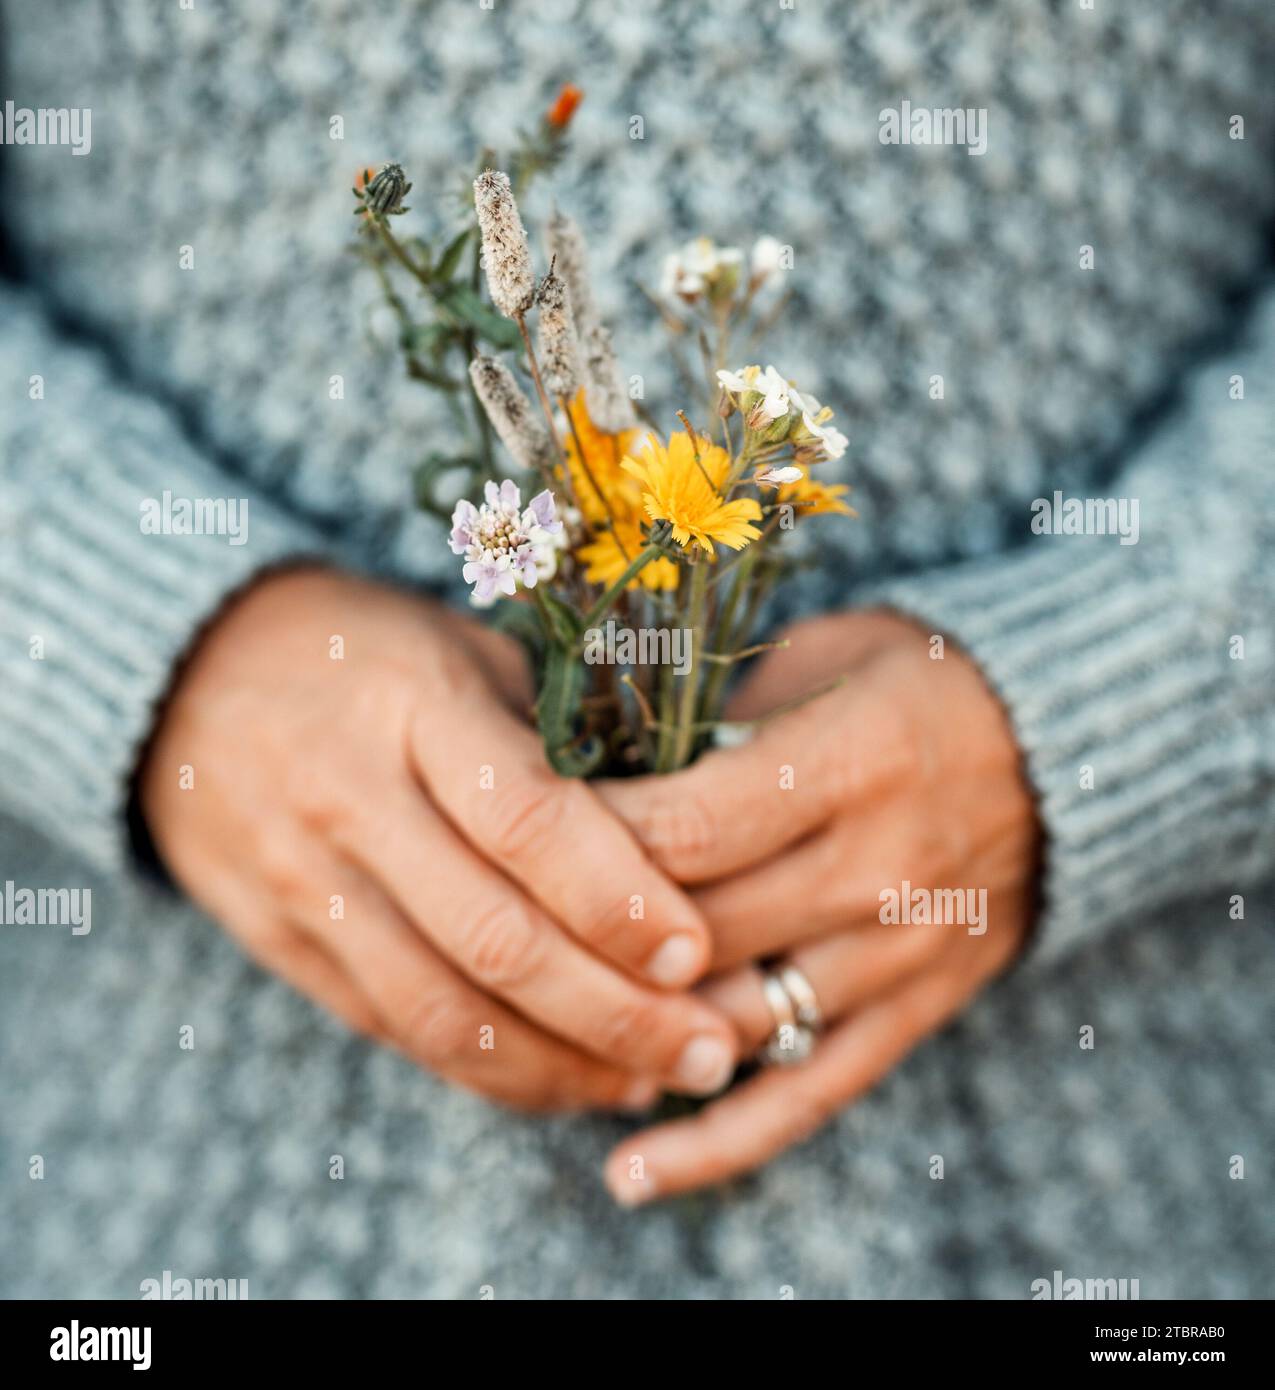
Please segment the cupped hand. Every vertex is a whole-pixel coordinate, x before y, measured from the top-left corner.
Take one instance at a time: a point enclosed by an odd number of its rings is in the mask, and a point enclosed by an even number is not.
[[[707,968],[710,947],[702,916],[587,786],[553,774],[525,717],[532,691],[515,644],[432,602],[329,571],[299,569],[263,578],[230,605],[198,643],[166,707],[139,778],[140,803],[155,846],[175,878],[263,964],[361,1031],[397,1046],[423,1066],[488,1096],[527,1108],[643,1105],[661,1089],[707,1094],[725,1084],[736,1056],[737,1034],[715,1007],[684,990]]]
[[[826,1027],[808,1061],[768,1069],[693,1116],[641,1131],[613,1150],[606,1179],[617,1200],[630,1204],[712,1183],[756,1166],[807,1135],[868,1088],[962,1007],[1017,955],[1030,920],[1040,832],[1020,753],[1003,708],[970,658],[949,642],[942,648],[912,623],[890,613],[869,611],[808,620],[789,631],[789,648],[769,653],[728,712],[733,720],[753,720],[844,677],[834,688],[759,725],[742,747],[710,752],[689,769],[671,776],[602,784],[602,794],[661,866],[682,883],[698,885],[693,895],[714,935],[714,975],[699,991],[735,1018],[745,1048],[760,1046],[775,1028],[758,963],[777,956],[798,966],[815,989]]]

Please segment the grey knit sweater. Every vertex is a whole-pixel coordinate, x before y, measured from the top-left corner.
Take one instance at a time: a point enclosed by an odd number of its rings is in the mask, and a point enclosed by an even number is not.
[[[94,887],[92,933],[0,925],[0,1294],[133,1296],[150,1276],[248,1278],[253,1295],[673,1296],[1026,1295],[1039,1276],[1139,1277],[1142,1296],[1270,1294],[1275,1273],[1275,1088],[1271,1073],[1275,843],[1275,296],[1264,289],[1275,195],[1275,11],[1263,0],[1001,0],[971,8],[934,0],[718,4],[361,0],[17,5],[3,5],[0,97],[19,107],[91,107],[92,150],[23,145],[0,149],[3,217],[16,283],[0,285],[0,810],[0,884]],[[437,525],[409,512],[406,481],[436,417],[367,328],[375,294],[347,257],[350,171],[394,155],[416,181],[417,217],[456,158],[507,138],[564,78],[589,92],[555,195],[592,233],[602,304],[657,404],[668,381],[631,280],[655,280],[660,254],[696,230],[733,242],[767,230],[795,248],[794,312],[769,356],[837,409],[861,523],[825,530],[791,611],[886,600],[970,649],[1008,705],[1038,794],[1047,838],[1042,917],[1031,958],[817,1139],[729,1190],[631,1215],[611,1209],[597,1171],[619,1121],[514,1119],[361,1043],[244,961],[213,925],[132,876],[124,814],[128,780],[176,660],[221,600],[271,561],[302,552],[437,585],[453,571]],[[248,499],[248,543],[142,534],[138,509],[163,495]],[[881,143],[881,111],[985,108],[987,149]],[[1030,523],[1054,497],[1138,502],[1139,535],[1036,535]]]

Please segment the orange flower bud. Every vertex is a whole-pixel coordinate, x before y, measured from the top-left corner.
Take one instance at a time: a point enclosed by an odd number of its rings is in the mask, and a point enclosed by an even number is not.
[[[563,85],[546,114],[547,123],[555,129],[562,130],[567,127],[584,96],[583,90],[573,84],[568,83]]]

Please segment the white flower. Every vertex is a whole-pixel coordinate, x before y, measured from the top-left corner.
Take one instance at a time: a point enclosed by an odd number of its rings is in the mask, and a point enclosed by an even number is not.
[[[831,461],[842,457],[848,448],[849,440],[843,433],[833,426],[828,425],[823,427],[815,426],[807,426],[822,439],[824,456]]]
[[[788,267],[785,258],[787,248],[775,237],[767,235],[759,238],[752,247],[750,258],[750,271],[753,288],[760,288]]]
[[[700,237],[686,243],[678,250],[666,256],[662,266],[661,293],[667,298],[679,298],[692,303],[705,293],[712,294],[718,290],[731,291],[737,283],[744,258],[742,249],[730,247],[718,247],[710,238]]]
[[[514,596],[519,583],[528,590],[554,574],[563,537],[563,523],[557,518],[554,496],[547,488],[532,498],[526,509],[521,508],[520,489],[508,478],[499,485],[489,480],[485,485],[485,502],[480,508],[464,498],[455,507],[449,545],[453,553],[464,556],[463,579],[473,586],[471,601],[482,608],[490,605],[501,595]]]
[[[719,383],[725,390],[735,393],[756,392],[763,398],[750,410],[750,427],[757,427],[751,423],[755,416],[758,425],[768,424],[783,418],[789,413],[792,388],[773,366],[768,365],[764,370],[756,365],[742,368],[737,372],[719,370],[716,375]]]
[[[848,447],[848,438],[828,422],[834,416],[830,408],[821,405],[813,395],[807,392],[799,392],[794,389],[790,393],[793,404],[801,414],[802,423],[806,431],[818,441],[824,457],[829,460],[840,458]]]
[[[716,372],[716,378],[723,389],[731,392],[740,393],[750,389],[750,379],[746,374],[750,372],[757,373],[760,369],[756,367],[741,369],[738,373],[720,369]]]
[[[793,466],[780,466],[767,468],[758,472],[754,477],[754,482],[759,485],[772,486],[778,487],[798,482],[805,476],[800,468]]]

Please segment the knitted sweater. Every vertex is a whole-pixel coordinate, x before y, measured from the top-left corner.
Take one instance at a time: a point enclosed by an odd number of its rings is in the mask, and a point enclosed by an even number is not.
[[[1,208],[15,282],[0,285],[0,804],[0,880],[96,888],[92,933],[0,926],[0,1049],[8,1099],[0,1137],[0,1293],[131,1296],[142,1279],[173,1273],[248,1278],[254,1295],[681,1295],[1025,1295],[1038,1276],[1140,1277],[1143,1296],[1264,1293],[1275,1275],[1274,1088],[1256,1064],[1272,1041],[1271,850],[1275,834],[1275,299],[1264,287],[1275,193],[1275,12],[1260,0],[998,1],[966,10],[937,0],[779,5],[437,3],[426,13],[407,1],[96,3],[0,9],[0,93],[19,107],[90,107],[92,149],[23,145],[0,149]],[[794,248],[793,307],[767,355],[837,409],[861,522],[810,532],[813,564],[782,602],[786,612],[886,601],[966,647],[1008,706],[1039,800],[1046,838],[1041,922],[1030,959],[818,1138],[730,1190],[635,1214],[611,1210],[596,1171],[619,1122],[516,1120],[356,1041],[243,961],[211,924],[131,879],[124,812],[129,777],[177,659],[222,600],[266,564],[302,552],[441,587],[455,569],[437,524],[410,511],[406,479],[441,419],[366,330],[377,292],[348,257],[350,171],[395,156],[407,167],[421,218],[456,162],[509,137],[565,78],[588,90],[554,195],[591,233],[600,302],[658,411],[679,404],[632,279],[653,281],[662,252],[697,230],[730,242],[768,231]],[[138,509],[161,495],[247,499],[248,541],[143,534]],[[882,112],[985,110],[985,148],[884,142]],[[1033,518],[1106,497],[1139,504],[1136,545],[1109,534],[1036,534]]]

